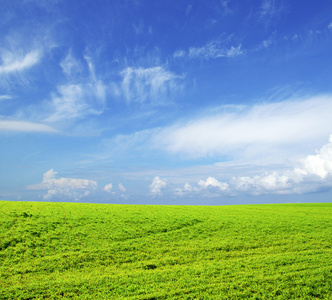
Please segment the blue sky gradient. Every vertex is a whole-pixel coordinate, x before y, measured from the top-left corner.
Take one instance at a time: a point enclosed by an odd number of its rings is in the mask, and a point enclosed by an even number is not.
[[[203,1],[124,1],[0,0],[0,170],[0,200],[63,201],[153,204],[227,204],[331,201],[332,175],[332,58],[332,4],[327,1],[288,1],[268,0],[246,1],[229,0]]]

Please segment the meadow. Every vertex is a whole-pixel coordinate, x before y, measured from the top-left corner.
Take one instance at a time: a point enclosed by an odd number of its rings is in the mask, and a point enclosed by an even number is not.
[[[234,299],[332,299],[332,203],[311,204],[246,205],[232,206],[157,206],[63,203],[19,202],[0,201],[0,299]]]

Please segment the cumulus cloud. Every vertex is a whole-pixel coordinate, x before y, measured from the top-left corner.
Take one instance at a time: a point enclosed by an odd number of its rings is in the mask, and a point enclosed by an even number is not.
[[[320,96],[302,100],[291,100],[274,103],[263,103],[250,106],[236,106],[219,108],[219,113],[207,113],[201,117],[191,119],[186,122],[176,124],[160,131],[153,139],[155,146],[174,154],[181,154],[190,158],[229,155],[229,159],[242,158],[246,159],[271,155],[289,156],[300,149],[309,150],[308,146],[322,141],[332,131],[330,116],[332,109],[332,96]]]
[[[67,178],[62,178],[56,179],[57,172],[51,169],[45,173],[44,172],[43,181],[39,184],[31,185],[26,188],[36,190],[47,190],[47,193],[43,197],[44,200],[49,200],[55,197],[58,198],[66,197],[77,201],[82,198],[88,196],[91,192],[97,188],[97,182],[92,180],[85,179]]]
[[[211,196],[211,194],[215,194],[217,196],[221,194],[219,193],[227,193],[229,189],[229,185],[225,182],[221,182],[216,179],[216,178],[210,176],[205,180],[200,180],[197,182],[197,186],[193,186],[188,183],[185,183],[184,187],[175,189],[174,192],[177,196],[182,196],[195,194],[204,192],[205,191],[209,192]]]
[[[228,190],[228,184],[223,182],[220,182],[216,179],[212,177],[208,177],[204,182],[204,180],[200,180],[198,183],[198,185],[204,189],[206,189],[210,187],[217,188],[222,191],[224,191]]]
[[[164,67],[158,66],[157,67],[147,68],[134,68],[128,67],[121,72],[122,79],[121,88],[124,96],[128,103],[131,102],[140,102],[138,103],[149,102],[155,104],[163,103],[164,100],[172,96],[181,89],[182,85],[181,80],[182,82],[183,77],[175,74],[167,70]]]
[[[325,145],[318,151],[316,155],[310,155],[306,157],[302,163],[303,167],[299,169],[296,170],[304,175],[313,175],[317,176],[321,179],[326,179],[327,177],[332,175],[332,135],[330,135],[329,142]]]
[[[104,191],[113,195],[117,194],[116,193],[113,188],[113,184],[111,183],[107,184],[106,184],[103,189]],[[126,189],[122,183],[119,183],[118,186],[118,190],[122,193],[121,197],[123,198],[127,198],[126,197],[124,193],[126,192]]]
[[[249,192],[253,194],[260,194],[272,192],[279,194],[285,194],[298,193],[313,192],[323,187],[332,187],[332,135],[331,135],[328,143],[323,146],[315,155],[309,155],[300,161],[298,166],[293,169],[282,172],[271,172],[260,175],[257,175],[253,177],[234,177],[232,181],[232,186],[235,191],[242,191]]]
[[[183,196],[184,195],[192,192],[195,191],[195,192],[199,190],[198,188],[193,188],[189,183],[185,183],[184,187],[183,188],[179,188],[175,189],[175,194],[179,196]]]
[[[50,126],[45,124],[30,122],[24,121],[4,120],[0,120],[0,132],[3,131],[7,131],[26,132],[30,132],[51,133],[57,133],[58,131]]]
[[[155,196],[162,195],[162,189],[164,189],[165,188],[167,184],[166,180],[163,180],[158,177],[160,176],[155,176],[150,186],[150,192],[152,196]]]
[[[176,189],[175,194],[179,196],[187,195],[191,193],[199,193],[208,188],[217,195],[223,194],[232,195],[237,195],[243,193],[255,195],[270,194],[300,194],[317,191],[323,188],[332,188],[332,135],[330,135],[329,141],[321,149],[317,151],[315,155],[309,155],[297,162],[297,166],[283,171],[273,171],[265,172],[252,176],[234,176],[227,182],[221,182],[213,177],[209,177],[205,180],[199,180],[194,188],[189,184],[182,189]]]
[[[108,183],[110,184],[106,184],[103,189],[105,191],[109,193],[111,193],[113,188],[113,187],[112,183]]]
[[[243,192],[255,195],[270,193],[282,194],[291,193],[295,190],[292,191],[292,186],[290,182],[291,178],[291,174],[283,173],[285,174],[280,174],[276,172],[271,172],[269,173],[265,173],[261,175],[257,175],[252,177],[244,176],[234,177],[231,182],[231,188],[234,193]]]

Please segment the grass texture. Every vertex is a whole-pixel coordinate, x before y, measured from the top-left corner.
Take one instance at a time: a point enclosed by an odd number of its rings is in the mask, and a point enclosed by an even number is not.
[[[15,202],[0,201],[0,299],[192,299],[332,299],[332,203],[316,204],[242,205],[238,206],[154,206],[64,203]]]

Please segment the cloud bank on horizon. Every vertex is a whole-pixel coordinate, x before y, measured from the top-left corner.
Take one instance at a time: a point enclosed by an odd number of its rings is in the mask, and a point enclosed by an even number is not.
[[[146,3],[142,1],[113,2],[98,0],[92,5],[87,1],[32,1],[3,1],[0,26],[0,166],[0,199],[126,203],[207,204],[213,198],[213,204],[257,202],[265,195],[265,202],[283,201],[287,195],[306,195],[306,201],[330,201],[332,184],[332,100],[330,51],[332,44],[332,4],[297,1],[267,0],[244,3],[238,0],[222,1],[213,0],[198,4],[194,1]]]

